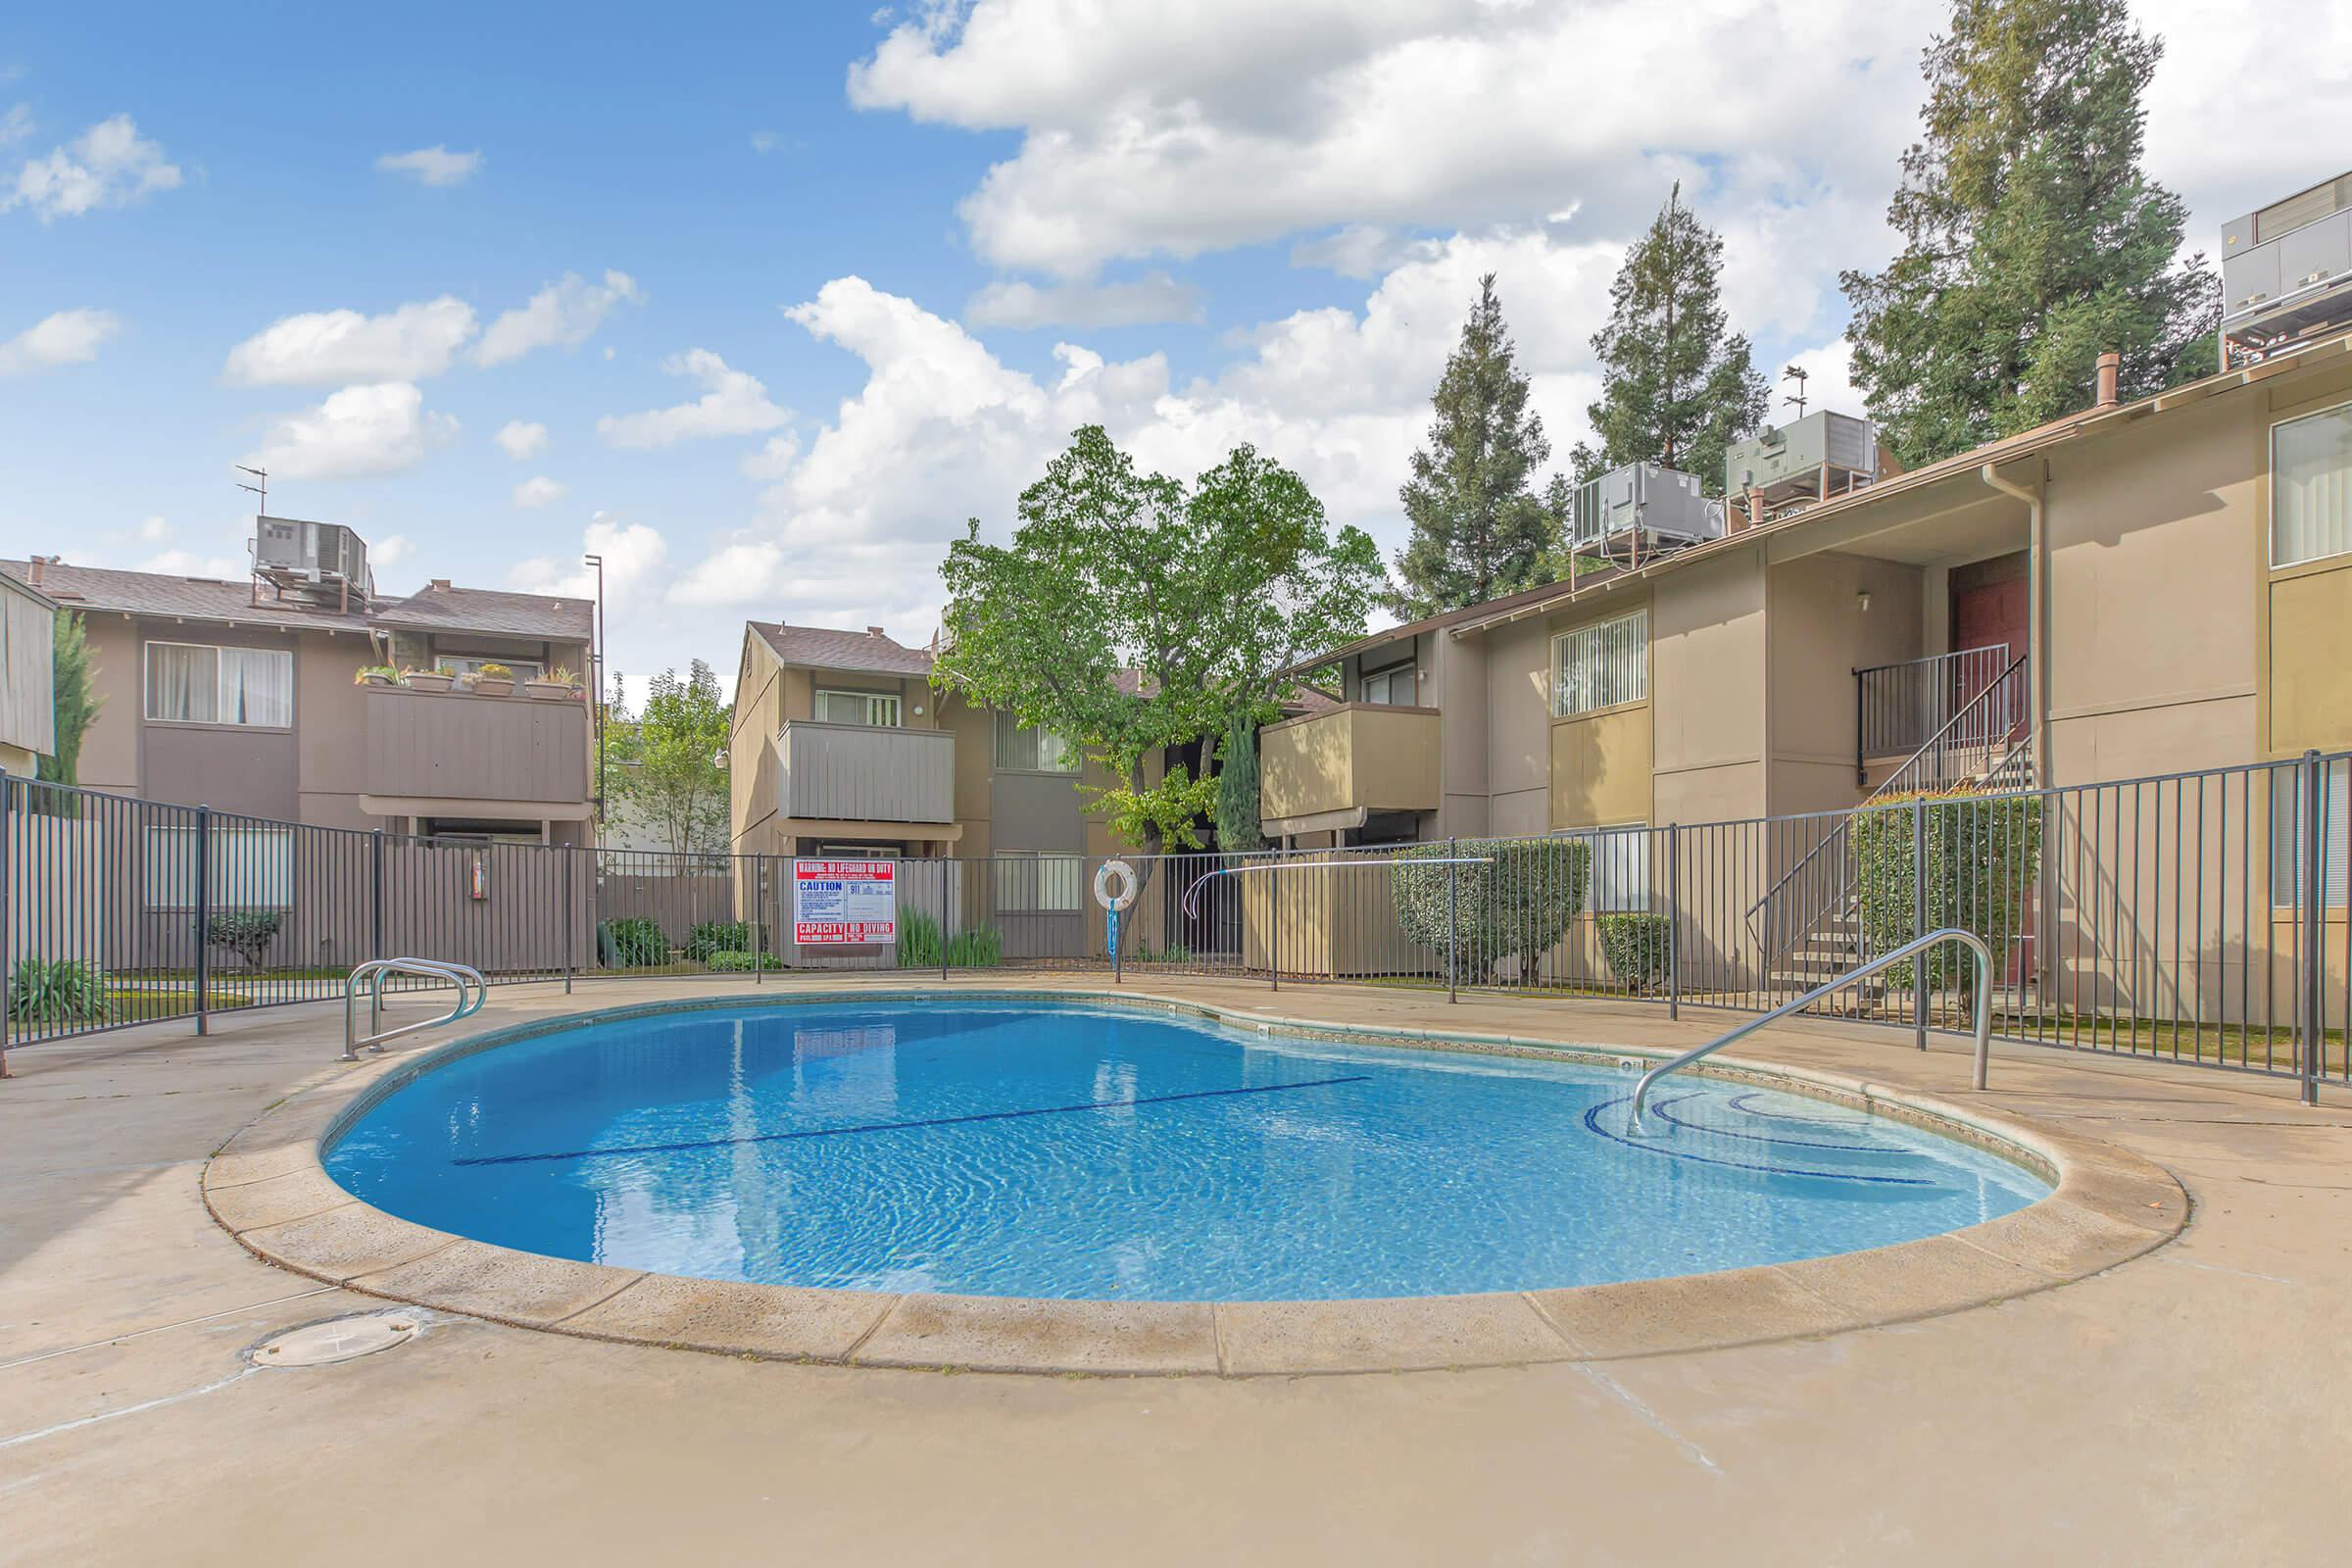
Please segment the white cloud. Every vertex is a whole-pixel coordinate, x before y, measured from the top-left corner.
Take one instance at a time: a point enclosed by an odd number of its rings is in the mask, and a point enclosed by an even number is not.
[[[95,124],[74,141],[55,149],[46,157],[25,162],[0,192],[0,212],[21,205],[30,207],[45,222],[59,217],[79,216],[101,208],[127,206],[156,191],[172,189],[183,182],[181,169],[168,161],[160,145],[140,136],[130,116],[121,114]],[[17,121],[18,134],[28,128],[28,122]]]
[[[454,417],[424,410],[420,390],[409,382],[348,386],[328,396],[319,406],[277,418],[257,450],[242,461],[280,479],[340,478],[390,473],[416,465],[435,446],[453,437],[458,427]]]
[[[496,433],[495,440],[511,459],[524,461],[535,455],[545,447],[548,437],[547,427],[543,423],[511,420]]]
[[[798,435],[790,430],[770,437],[760,448],[743,459],[740,467],[746,477],[768,481],[782,479],[799,457],[800,443]]]
[[[612,446],[627,449],[666,447],[680,440],[757,433],[787,423],[791,414],[768,399],[763,383],[747,372],[731,368],[718,354],[698,347],[664,362],[663,368],[669,374],[690,377],[708,389],[696,402],[621,416],[607,416],[598,421],[599,434]]]
[[[413,559],[417,551],[414,541],[406,535],[395,533],[369,543],[370,566],[388,567]]]
[[[47,368],[89,362],[96,357],[99,347],[121,330],[121,319],[108,311],[78,308],[53,314],[0,344],[0,376],[24,374]]]
[[[526,480],[514,487],[512,494],[513,505],[522,509],[538,509],[561,499],[568,493],[567,486],[548,476],[537,476]]]
[[[525,305],[503,313],[492,322],[475,351],[475,360],[485,368],[514,361],[539,348],[554,346],[577,347],[591,336],[619,303],[641,303],[644,294],[629,274],[608,270],[598,285],[570,272],[537,292]]]
[[[12,106],[4,115],[0,115],[0,147],[27,138],[34,128],[29,104],[19,103]]]
[[[1200,291],[1160,271],[1133,281],[1102,284],[1064,283],[1041,287],[1026,281],[995,280],[976,293],[965,307],[964,321],[975,327],[1030,328],[1049,325],[1110,326],[1200,321],[1205,315]]]
[[[456,185],[471,177],[483,166],[484,158],[478,151],[452,152],[443,144],[436,145],[404,153],[386,154],[376,159],[374,167],[379,171],[412,176],[423,185],[438,187]]]
[[[373,318],[348,309],[286,316],[230,350],[221,376],[230,385],[323,385],[377,380],[419,380],[443,373],[478,327],[472,307],[450,295],[427,301],[407,303]]]
[[[220,555],[208,555],[184,549],[172,549],[159,552],[140,560],[132,569],[163,575],[216,579],[242,580],[250,574],[251,565],[248,560]]]
[[[583,533],[580,553],[600,555],[604,561],[604,586],[609,618],[621,625],[644,609],[663,576],[669,548],[662,532],[644,523],[624,523],[605,513],[598,513]],[[541,557],[518,563],[509,573],[510,586],[521,591],[576,598],[589,598],[598,586],[595,572],[578,558]]]
[[[172,527],[167,518],[159,514],[152,514],[142,520],[137,530],[139,539],[144,543],[161,544],[172,536]]]

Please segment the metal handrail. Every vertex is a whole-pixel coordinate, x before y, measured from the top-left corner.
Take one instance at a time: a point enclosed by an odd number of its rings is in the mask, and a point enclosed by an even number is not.
[[[479,970],[460,962],[403,957],[370,959],[354,967],[346,981],[346,1044],[343,1060],[357,1060],[360,1050],[380,1050],[384,1043],[406,1034],[459,1020],[478,1012],[487,1001],[487,982]],[[449,1013],[386,1030],[382,1029],[383,976],[394,972],[450,981],[459,993],[458,1006]],[[366,1038],[358,1035],[355,1006],[362,980],[367,980],[370,997],[370,1029]],[[469,980],[475,989],[469,1002],[466,987]]]
[[[1654,1082],[1787,1015],[1802,1009],[1865,976],[1945,942],[1958,941],[1974,952],[1978,961],[1975,1027],[1974,1089],[1985,1090],[1988,1070],[1992,956],[1988,945],[1975,933],[1948,926],[1936,930],[1877,956],[1822,986],[1736,1027],[1713,1040],[1650,1069],[1640,1079],[1632,1100],[1631,1130],[1641,1132],[1643,1105]],[[1925,977],[1914,974],[1915,988]]]
[[[1216,877],[1257,871],[1324,867],[1340,868],[1412,866],[1487,865],[1493,863],[1494,857],[1457,857],[1451,858],[1391,856],[1379,858],[1365,857],[1309,861],[1273,858],[1241,865],[1222,867],[1205,873],[1189,885],[1179,905],[1187,918],[1197,915],[1197,894],[1200,887]]]

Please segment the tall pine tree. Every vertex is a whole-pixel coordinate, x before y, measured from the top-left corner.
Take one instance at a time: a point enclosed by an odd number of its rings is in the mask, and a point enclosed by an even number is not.
[[[1480,279],[1480,294],[1433,397],[1435,412],[1427,449],[1413,454],[1410,478],[1398,492],[1413,528],[1410,540],[1395,561],[1403,587],[1391,598],[1394,610],[1415,618],[1511,593],[1549,580],[1544,567],[1554,557],[1560,521],[1531,490],[1536,473],[1551,455],[1540,416],[1528,411],[1529,379],[1517,367],[1492,274]]]
[[[1611,287],[1611,317],[1592,342],[1603,368],[1603,395],[1587,413],[1600,445],[1578,444],[1573,457],[1578,482],[1627,464],[1649,461],[1693,474],[1710,497],[1722,494],[1726,448],[1755,430],[1768,410],[1769,384],[1753,367],[1747,337],[1731,331],[1719,298],[1723,241],[1679,202],[1679,181],[1650,228],[1632,246]]]
[[[2147,395],[2211,368],[2219,290],[2200,254],[2179,264],[2185,204],[2142,172],[2143,94],[2163,48],[2132,25],[2126,0],[1958,0],[1948,30],[1925,50],[1924,138],[1907,149],[1888,218],[1905,244],[1885,272],[1845,272],[1855,379],[1896,455],[1913,466],[2058,417],[2087,404],[2099,353],[2120,350],[2125,396]]]

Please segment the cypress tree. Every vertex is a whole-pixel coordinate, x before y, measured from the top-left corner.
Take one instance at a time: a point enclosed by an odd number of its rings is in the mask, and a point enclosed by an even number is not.
[[[1246,712],[1236,717],[1219,759],[1212,817],[1219,851],[1229,853],[1253,851],[1266,847],[1260,824],[1260,784],[1255,723]]]
[[[1948,28],[1924,50],[1924,136],[1906,151],[1887,218],[1905,243],[1886,271],[1842,274],[1852,313],[1853,375],[1894,452],[1913,466],[2039,424],[2087,405],[2098,354],[2120,350],[2124,395],[2143,396],[2211,369],[2220,296],[2201,253],[2178,265],[2185,204],[2143,172],[2144,93],[2164,47],[2132,25],[2126,0],[1957,0]]]
[[[1403,587],[1392,596],[1392,608],[1410,619],[1484,601],[1543,583],[1558,537],[1558,521],[1531,490],[1536,474],[1551,454],[1540,416],[1528,411],[1529,379],[1518,368],[1491,272],[1480,279],[1480,293],[1433,397],[1434,414],[1427,448],[1412,455],[1410,478],[1398,492],[1413,531],[1395,563]]]
[[[1753,367],[1747,337],[1731,331],[1719,297],[1723,240],[1679,202],[1679,181],[1650,228],[1631,248],[1610,289],[1611,318],[1591,342],[1603,367],[1603,395],[1587,410],[1599,445],[1578,444],[1573,461],[1579,482],[1630,463],[1654,462],[1697,476],[1706,495],[1722,495],[1726,448],[1754,431],[1768,411],[1769,384]]]

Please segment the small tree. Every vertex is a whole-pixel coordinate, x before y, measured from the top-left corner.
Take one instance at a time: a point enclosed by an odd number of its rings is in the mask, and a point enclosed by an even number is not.
[[[615,695],[607,717],[607,758],[611,764],[608,788],[626,815],[654,831],[674,855],[724,853],[728,843],[728,770],[716,760],[728,742],[729,715],[712,669],[705,661],[694,660],[684,680],[673,669],[654,677],[643,713],[633,717]]]
[[[1226,741],[1219,770],[1213,819],[1219,851],[1230,853],[1244,853],[1264,848],[1266,841],[1261,830],[1260,782],[1255,724],[1245,715],[1237,718]]]
[[[55,618],[52,666],[54,723],[53,751],[37,760],[37,779],[70,786],[77,784],[78,758],[86,733],[100,712],[104,702],[92,690],[96,669],[90,656],[83,617],[80,613],[60,610]],[[53,798],[52,808],[60,815],[77,814],[72,797],[59,794]]]
[[[1412,941],[1455,956],[1457,973],[1480,983],[1492,979],[1504,959],[1516,959],[1520,977],[1533,977],[1544,955],[1557,946],[1586,903],[1592,852],[1589,843],[1566,837],[1427,843],[1397,851],[1391,870],[1393,899],[1400,926]],[[1408,862],[1419,858],[1482,859],[1487,863],[1415,866]]]
[[[1529,410],[1530,378],[1518,367],[1491,272],[1480,279],[1480,293],[1437,388],[1427,447],[1412,455],[1409,479],[1398,492],[1413,532],[1395,562],[1402,588],[1392,597],[1392,607],[1410,619],[1488,600],[1545,582],[1547,564],[1556,556],[1560,516],[1536,497],[1531,487],[1551,451],[1541,417]]]
[[[1573,462],[1579,483],[1627,464],[1654,462],[1696,476],[1705,495],[1722,495],[1727,447],[1754,430],[1768,410],[1769,386],[1752,366],[1748,340],[1731,330],[1720,298],[1723,241],[1679,201],[1679,181],[1650,228],[1631,248],[1610,289],[1611,318],[1591,342],[1602,365],[1602,396],[1587,410],[1600,445],[1576,447]]]

